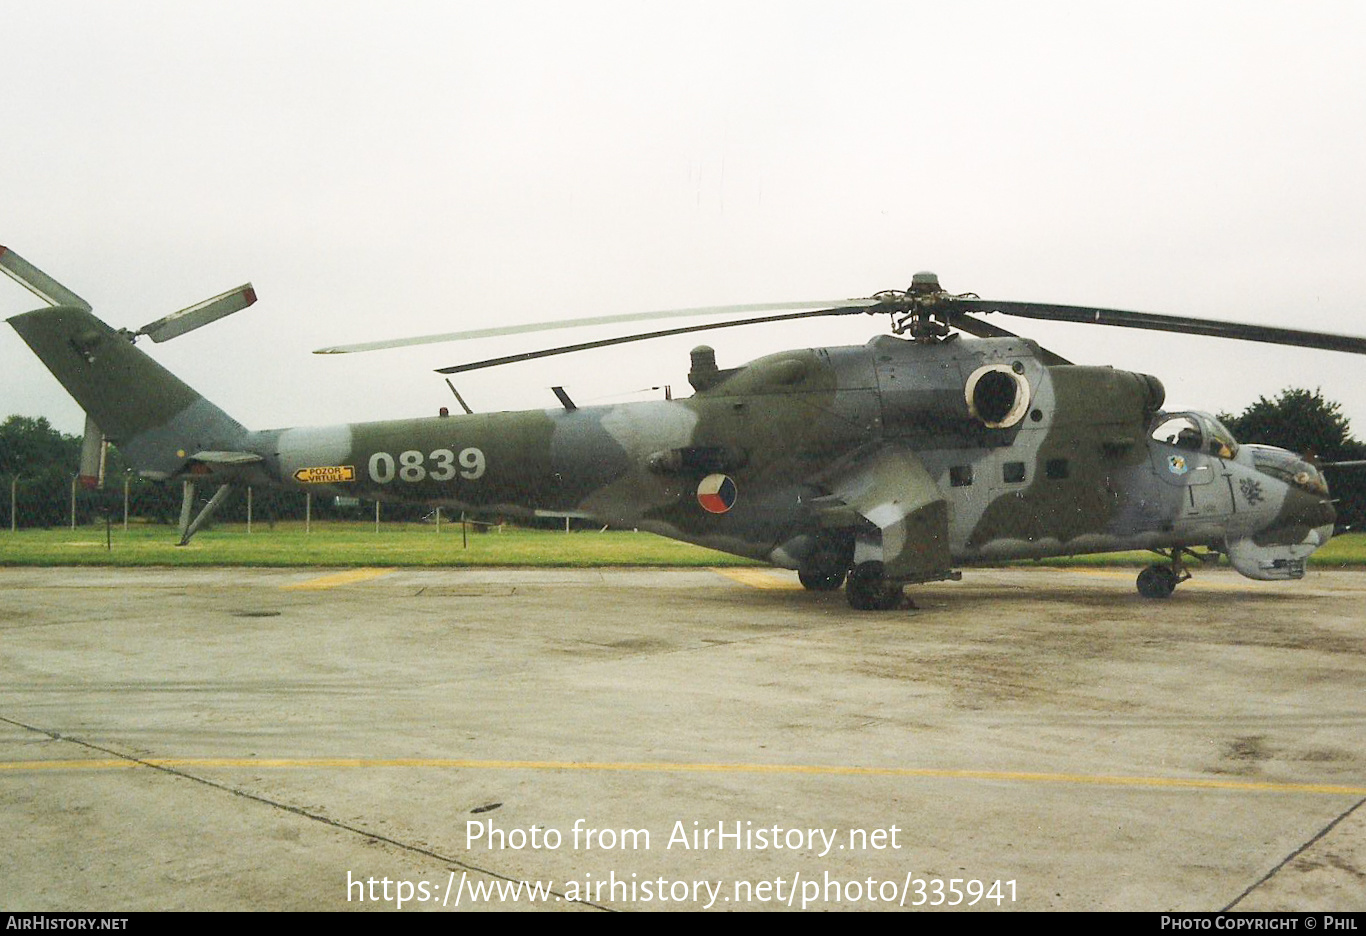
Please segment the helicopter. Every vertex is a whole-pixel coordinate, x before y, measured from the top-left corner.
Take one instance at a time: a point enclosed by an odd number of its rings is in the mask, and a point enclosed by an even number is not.
[[[1258,580],[1300,579],[1309,555],[1333,536],[1335,512],[1321,465],[1286,449],[1242,443],[1211,413],[1164,411],[1165,389],[1155,376],[1070,361],[983,318],[988,314],[1196,334],[1364,354],[1366,338],[1111,309],[996,300],[946,292],[933,273],[917,273],[910,287],[856,299],[696,309],[572,320],[319,349],[334,354],[535,330],[722,312],[768,314],[567,345],[438,369],[448,374],[668,335],[824,316],[886,314],[892,330],[861,345],[791,350],[723,369],[709,345],[690,352],[691,397],[580,408],[557,386],[558,408],[498,413],[464,414],[318,427],[248,430],[133,345],[141,335],[165,341],[246,307],[256,299],[250,283],[132,331],[115,329],[95,317],[89,303],[2,247],[0,268],[49,304],[7,320],[87,413],[87,452],[112,439],[141,477],[185,483],[180,542],[187,542],[234,486],[266,485],[512,516],[563,515],[644,530],[796,571],[805,589],[844,590],[851,608],[872,611],[902,606],[904,586],[960,578],[962,566],[1077,554],[1146,549],[1161,559],[1138,573],[1137,589],[1144,598],[1165,599],[1191,575],[1187,563],[1225,556],[1240,574]],[[219,486],[197,515],[191,516],[195,483]]]

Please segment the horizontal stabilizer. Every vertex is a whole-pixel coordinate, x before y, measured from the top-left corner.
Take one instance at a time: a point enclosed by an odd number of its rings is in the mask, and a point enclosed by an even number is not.
[[[263,456],[253,452],[233,451],[200,451],[190,456],[190,460],[216,465],[233,466],[252,464],[263,461]]]

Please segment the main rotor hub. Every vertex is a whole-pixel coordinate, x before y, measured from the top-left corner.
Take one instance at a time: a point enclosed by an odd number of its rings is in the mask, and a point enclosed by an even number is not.
[[[929,293],[940,293],[942,290],[936,274],[932,272],[921,272],[914,274],[911,286],[908,292],[914,295],[919,295]]]
[[[910,287],[906,291],[890,290],[877,293],[872,296],[879,304],[871,308],[869,312],[886,312],[892,317],[892,330],[894,334],[908,334],[916,341],[931,343],[946,337],[951,330],[943,300],[955,298],[976,298],[974,294],[950,295],[941,287],[936,273],[925,271],[914,274]]]

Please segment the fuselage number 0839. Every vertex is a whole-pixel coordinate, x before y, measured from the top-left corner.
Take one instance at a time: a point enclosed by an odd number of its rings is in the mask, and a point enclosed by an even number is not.
[[[485,474],[486,462],[484,454],[480,449],[471,447],[461,450],[457,456],[451,449],[436,449],[424,457],[422,452],[415,450],[404,451],[398,454],[396,463],[394,456],[386,452],[375,452],[369,459],[368,469],[371,480],[380,484],[388,484],[397,477],[401,481],[413,483],[428,479],[440,482],[450,481],[455,478],[457,473],[464,479],[477,480]]]

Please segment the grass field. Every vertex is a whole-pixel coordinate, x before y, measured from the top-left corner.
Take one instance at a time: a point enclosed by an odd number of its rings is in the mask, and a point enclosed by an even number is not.
[[[443,524],[439,532],[432,524],[384,524],[377,533],[372,523],[316,522],[306,534],[303,524],[290,522],[267,527],[257,524],[248,535],[244,526],[222,525],[199,533],[187,547],[177,547],[174,527],[133,523],[126,534],[118,523],[111,528],[107,549],[104,526],[40,530],[0,531],[0,565],[231,566],[488,566],[605,567],[656,566],[700,567],[756,564],[747,560],[644,533],[608,530],[566,533],[508,527],[504,532],[469,533],[465,548],[459,523]],[[1366,533],[1338,536],[1310,558],[1314,567],[1366,567]],[[1135,552],[1045,560],[1047,565],[1142,566],[1155,561],[1151,553]]]
[[[106,529],[101,525],[67,529],[0,531],[0,565],[230,566],[524,566],[563,567],[660,566],[698,567],[754,564],[747,560],[649,534],[626,531],[577,531],[569,533],[507,527],[504,532],[472,532],[463,538],[459,523],[431,524],[384,524],[377,533],[372,523],[318,522],[306,533],[301,522],[287,522],[268,527],[257,523],[249,535],[243,525],[221,525],[198,533],[187,547],[177,547],[178,533],[170,526],[132,524],[126,534],[118,523],[112,527],[106,547]]]

